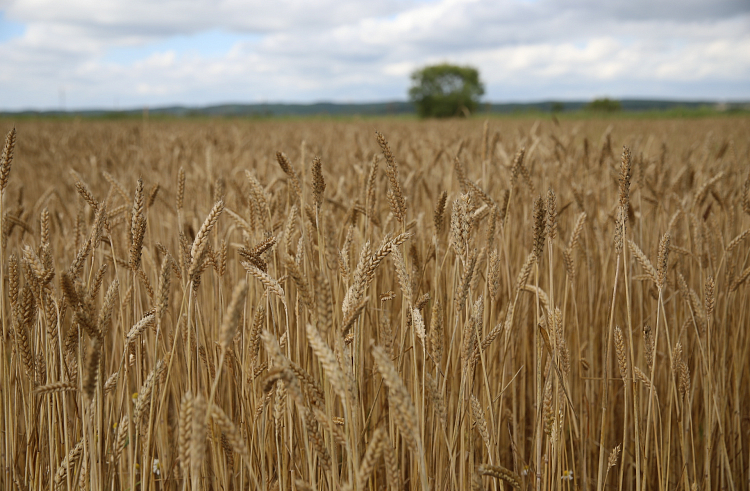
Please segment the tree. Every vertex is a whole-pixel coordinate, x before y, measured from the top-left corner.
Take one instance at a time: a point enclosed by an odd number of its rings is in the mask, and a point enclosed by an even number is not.
[[[613,112],[620,111],[622,107],[619,101],[606,98],[599,98],[601,99],[596,99],[588,104],[587,104],[586,108],[591,111],[606,112]]]
[[[416,71],[411,75],[412,85],[409,91],[409,97],[416,107],[418,114],[422,117],[446,117],[467,115],[475,111],[478,107],[480,98],[484,93],[484,87],[479,78],[478,70],[471,67],[464,67],[447,64],[441,64],[425,67]]]

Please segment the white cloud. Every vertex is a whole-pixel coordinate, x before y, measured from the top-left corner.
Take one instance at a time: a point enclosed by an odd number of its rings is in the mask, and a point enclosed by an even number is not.
[[[413,62],[399,62],[397,63],[387,64],[383,66],[383,71],[386,75],[402,77],[406,77],[410,75],[412,71],[416,68]]]
[[[24,24],[23,34],[0,43],[0,108],[56,107],[59,90],[65,89],[68,107],[111,106],[116,99],[119,105],[202,104],[233,101],[385,100],[405,97],[411,70],[424,64],[445,61],[478,66],[487,87],[487,98],[493,100],[592,97],[596,95],[713,98],[750,98],[750,5],[745,0],[648,2],[641,0],[602,2],[591,0],[474,0],[396,1],[283,0],[278,2],[185,0],[98,0],[0,0],[0,29],[4,20]],[[232,33],[211,51],[201,49],[213,33]],[[112,56],[121,49],[131,50],[129,57]]]

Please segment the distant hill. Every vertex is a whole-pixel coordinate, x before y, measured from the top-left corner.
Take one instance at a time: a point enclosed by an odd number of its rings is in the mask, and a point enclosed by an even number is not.
[[[750,109],[750,103],[744,102],[720,103],[716,101],[689,101],[655,100],[624,99],[619,101],[622,111],[662,111],[680,108],[689,109],[711,108],[717,110],[742,109]],[[585,110],[590,101],[543,101],[530,103],[506,103],[500,104],[494,103],[484,104],[484,111],[492,113],[508,113],[534,111],[550,112],[554,109],[564,111],[578,111]]]
[[[377,103],[332,103],[326,102],[307,104],[260,103],[256,104],[225,104],[200,107],[176,106],[148,108],[148,114],[179,117],[201,116],[216,117],[253,117],[329,115],[334,116],[378,116],[414,114],[413,103],[402,101],[392,101]],[[719,103],[715,101],[677,101],[625,99],[620,101],[622,111],[659,111],[679,108],[690,109],[709,108],[719,110],[750,110],[750,102]],[[506,114],[530,112],[550,112],[554,110],[568,112],[584,110],[590,101],[550,101],[524,103],[486,103],[481,106],[481,112]],[[139,115],[145,112],[143,108],[116,111],[101,109],[63,111],[59,110],[45,111],[28,110],[16,111],[0,111],[0,116],[67,116],[114,117]]]
[[[353,104],[331,103],[327,102],[308,104],[263,103],[257,104],[224,104],[201,107],[175,106],[147,108],[149,115],[160,115],[180,117],[201,116],[234,117],[306,116],[324,115],[343,116],[364,115],[368,116],[409,114],[414,113],[413,103],[401,101],[392,102]],[[139,115],[145,112],[143,108],[116,111],[99,109],[62,111],[58,110],[46,111],[25,110],[21,111],[0,111],[0,116],[18,115],[23,116],[63,116],[68,115],[101,117],[106,116],[114,117],[118,116]]]

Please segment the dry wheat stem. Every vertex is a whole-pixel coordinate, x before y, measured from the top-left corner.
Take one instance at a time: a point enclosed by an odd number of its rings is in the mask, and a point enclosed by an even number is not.
[[[390,142],[361,121],[146,121],[142,124],[80,120],[71,126],[25,118],[17,140],[10,124],[0,160],[0,313],[3,325],[0,362],[0,452],[13,458],[0,480],[20,489],[205,489],[454,489],[567,488],[636,489],[741,489],[748,476],[748,440],[742,431],[750,372],[747,323],[750,174],[745,167],[747,117],[735,115],[681,121],[610,119],[540,122],[512,120],[381,121]]]

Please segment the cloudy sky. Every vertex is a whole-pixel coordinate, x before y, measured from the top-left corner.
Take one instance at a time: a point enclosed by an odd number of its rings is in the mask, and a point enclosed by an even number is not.
[[[264,0],[0,0],[0,109],[113,108],[152,107],[173,104],[200,105],[228,102],[355,102],[405,99],[412,69],[441,61],[477,66],[487,88],[485,99],[494,102],[587,99],[599,96],[686,99],[750,100],[750,0]]]

